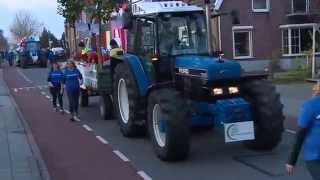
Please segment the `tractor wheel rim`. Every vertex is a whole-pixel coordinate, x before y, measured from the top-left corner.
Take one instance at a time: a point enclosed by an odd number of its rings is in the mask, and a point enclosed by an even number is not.
[[[166,135],[165,131],[161,131],[160,123],[161,124],[162,122],[160,121],[165,121],[162,118],[162,116],[161,109],[159,104],[156,104],[153,109],[153,115],[152,113],[153,123],[153,128],[155,136],[157,143],[160,147],[164,147],[166,143]]]
[[[129,119],[129,102],[127,89],[125,80],[124,79],[120,79],[118,85],[118,101],[119,107],[121,118],[122,121],[126,124],[128,123]]]

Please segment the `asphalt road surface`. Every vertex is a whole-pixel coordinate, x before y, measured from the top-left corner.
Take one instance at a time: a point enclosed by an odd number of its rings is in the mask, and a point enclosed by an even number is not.
[[[272,152],[254,152],[248,150],[240,143],[225,144],[223,134],[218,130],[205,130],[193,133],[191,153],[190,157],[187,161],[172,163],[163,162],[156,157],[154,153],[150,142],[148,138],[132,138],[130,139],[123,137],[115,120],[104,121],[100,119],[98,109],[98,97],[91,97],[89,107],[79,109],[81,122],[73,126],[80,128],[85,128],[88,132],[88,137],[91,134],[102,137],[101,143],[109,143],[113,149],[116,149],[124,155],[123,158],[146,179],[163,180],[210,180],[214,179],[221,180],[269,180],[273,179],[278,180],[309,180],[311,178],[304,166],[303,160],[300,160],[293,175],[289,176],[285,172],[284,166],[294,137],[294,131],[296,127],[295,119],[299,111],[299,107],[306,98],[311,97],[310,84],[298,84],[294,85],[283,85],[276,87],[282,96],[282,101],[285,106],[284,111],[287,117],[285,122],[287,130],[284,134],[282,143]],[[47,89],[43,88],[46,84],[47,69],[33,68],[25,69],[13,68],[10,70],[17,73],[23,81],[30,84],[30,86],[38,88],[37,95],[33,94],[34,100],[32,103],[38,103],[38,98],[43,98],[49,95]],[[32,93],[24,88],[20,89],[19,84],[15,83],[8,83],[12,93],[16,94],[23,93],[27,94]],[[48,104],[39,110],[47,109],[52,110]],[[110,162],[105,162],[106,167],[110,166]],[[65,99],[65,107],[68,107],[67,102]],[[60,127],[51,127],[55,129]],[[40,144],[44,142],[36,142]]]

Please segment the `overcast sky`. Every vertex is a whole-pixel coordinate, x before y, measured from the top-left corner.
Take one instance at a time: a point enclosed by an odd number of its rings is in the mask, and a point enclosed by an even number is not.
[[[10,36],[9,28],[15,14],[17,12],[20,10],[28,11],[40,21],[48,29],[53,33],[54,33],[57,38],[60,38],[64,30],[64,24],[63,26],[64,18],[57,14],[57,4],[56,0],[0,0],[0,29],[3,29],[7,37]]]

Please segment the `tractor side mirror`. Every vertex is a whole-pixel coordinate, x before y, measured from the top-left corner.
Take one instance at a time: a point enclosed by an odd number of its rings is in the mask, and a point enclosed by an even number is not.
[[[123,17],[123,24],[125,29],[131,29],[133,25],[133,18],[134,20],[133,15],[129,10],[128,12],[124,12]]]
[[[240,24],[239,14],[238,10],[233,9],[230,14],[231,16],[232,24],[234,25],[236,25]]]

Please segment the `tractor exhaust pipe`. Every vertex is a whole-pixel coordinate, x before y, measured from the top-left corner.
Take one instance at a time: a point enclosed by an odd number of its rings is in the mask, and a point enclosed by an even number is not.
[[[208,50],[210,56],[213,56],[214,55],[213,38],[212,33],[211,18],[210,1],[211,0],[204,0],[205,6],[206,23],[207,27],[207,37],[208,41],[207,39],[208,48],[209,52]]]

